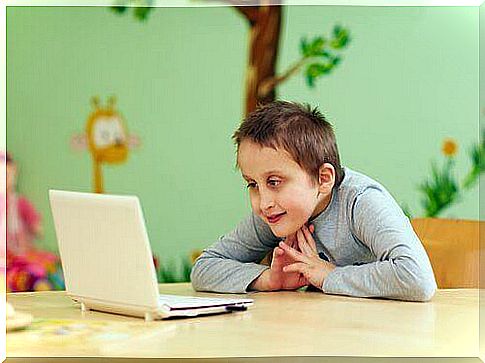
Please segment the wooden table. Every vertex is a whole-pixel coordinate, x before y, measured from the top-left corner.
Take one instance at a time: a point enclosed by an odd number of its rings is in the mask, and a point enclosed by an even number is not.
[[[29,329],[7,334],[7,357],[79,357],[200,357],[207,358],[315,356],[385,356],[478,357],[479,321],[479,289],[438,290],[433,299],[427,303],[404,302],[379,299],[363,299],[328,295],[317,292],[298,291],[249,294],[256,302],[248,311],[235,313],[186,319],[166,320],[146,323],[141,319],[90,311],[82,314],[78,305],[61,292],[7,293],[7,299],[18,311],[34,314],[35,321]],[[196,296],[220,296],[220,294],[195,293],[189,284],[161,284],[160,292]]]

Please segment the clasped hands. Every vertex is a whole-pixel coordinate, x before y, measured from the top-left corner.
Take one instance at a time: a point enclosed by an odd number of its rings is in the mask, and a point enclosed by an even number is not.
[[[323,260],[319,257],[314,238],[313,239],[314,225],[308,227],[305,225],[295,233],[286,237],[274,250],[270,269],[264,271],[250,286],[251,289],[262,291],[289,290],[294,290],[304,286],[311,285],[321,289],[325,278],[336,266],[328,262]]]

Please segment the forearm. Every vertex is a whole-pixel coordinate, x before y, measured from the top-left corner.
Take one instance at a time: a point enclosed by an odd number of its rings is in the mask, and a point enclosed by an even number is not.
[[[245,263],[228,259],[218,258],[205,253],[197,260],[192,270],[191,277],[193,288],[198,291],[208,291],[228,293],[244,293],[250,290],[249,285],[257,279],[264,271],[268,269],[268,266],[252,263]]]
[[[276,243],[276,238],[263,221],[251,214],[237,226],[235,230],[221,237],[218,242],[205,250],[195,263],[191,274],[191,278],[194,289],[198,290],[219,292],[242,293],[246,292],[249,285],[268,267],[257,263],[271,250]]]
[[[428,301],[433,296],[436,289],[436,284],[432,270],[414,268],[412,261],[389,260],[385,261],[380,261],[358,266],[352,266],[338,267],[328,275],[323,284],[322,289],[325,293],[346,295],[358,297],[378,297],[411,301]]]

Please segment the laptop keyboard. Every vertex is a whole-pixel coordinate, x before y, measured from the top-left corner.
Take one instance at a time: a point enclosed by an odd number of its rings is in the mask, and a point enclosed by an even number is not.
[[[189,297],[184,296],[170,295],[159,295],[159,304],[168,306],[172,309],[187,309],[196,308],[211,307],[229,305],[239,304],[246,303],[250,303],[253,301],[250,299],[238,299],[216,298]]]

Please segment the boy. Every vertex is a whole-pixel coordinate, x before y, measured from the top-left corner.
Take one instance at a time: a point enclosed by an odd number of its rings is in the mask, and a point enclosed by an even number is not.
[[[318,110],[293,103],[277,101],[253,111],[243,122],[233,136],[237,147],[237,164],[247,184],[253,213],[239,224],[234,231],[220,238],[218,242],[203,252],[194,265],[191,276],[193,287],[197,290],[237,293],[256,291],[293,290],[305,286],[314,286],[325,293],[364,297],[377,297],[415,301],[427,301],[434,295],[436,284],[428,256],[401,209],[384,187],[370,178],[340,165],[339,155],[332,127]],[[270,267],[257,263],[274,248]]]

